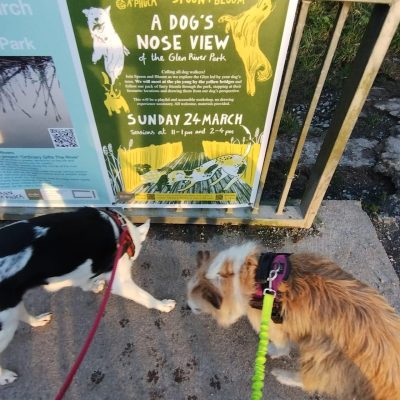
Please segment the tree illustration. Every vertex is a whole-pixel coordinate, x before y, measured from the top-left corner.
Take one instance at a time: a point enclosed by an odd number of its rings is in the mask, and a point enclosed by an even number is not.
[[[55,85],[59,85],[56,75],[56,71],[55,66],[51,57],[41,56],[23,56],[19,57],[0,57],[0,108],[4,114],[11,110],[15,111],[19,110],[24,113],[27,117],[32,118],[30,111],[42,104],[45,117],[53,112],[56,122],[60,121],[62,118],[53,97],[52,90]]]

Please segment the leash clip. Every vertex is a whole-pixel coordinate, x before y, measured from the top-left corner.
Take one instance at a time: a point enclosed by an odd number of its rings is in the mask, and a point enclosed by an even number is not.
[[[276,295],[276,291],[274,289],[270,288],[266,288],[263,290],[263,294],[264,296],[268,294],[272,295],[275,299]]]
[[[274,269],[270,271],[269,276],[267,279],[268,283],[268,288],[265,288],[263,292],[263,295],[269,294],[273,295],[274,299],[276,296],[276,292],[273,288],[272,286],[273,282],[277,277],[279,272],[278,269]]]

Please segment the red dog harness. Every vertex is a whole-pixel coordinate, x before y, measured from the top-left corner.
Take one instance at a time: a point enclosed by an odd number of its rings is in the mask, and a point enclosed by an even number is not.
[[[124,235],[122,242],[119,242],[119,246],[123,246],[121,254],[127,253],[130,258],[134,256],[135,252],[135,246],[131,236],[128,231],[126,221],[124,219],[119,213],[112,210],[107,209],[103,210],[109,217],[113,219],[117,226],[119,231],[119,237],[121,237],[123,231],[127,229],[128,234]]]
[[[262,253],[260,256],[255,278],[256,284],[256,291],[253,295],[250,301],[250,306],[257,309],[262,309],[263,296],[264,290],[268,290],[274,294],[274,300],[271,318],[273,322],[278,324],[283,322],[283,318],[281,313],[282,309],[282,294],[278,289],[281,282],[287,280],[290,274],[291,268],[290,263],[288,258],[291,253]]]

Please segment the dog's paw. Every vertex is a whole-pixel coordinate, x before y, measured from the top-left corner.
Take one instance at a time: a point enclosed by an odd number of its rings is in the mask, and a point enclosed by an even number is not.
[[[104,280],[100,280],[100,281],[93,282],[92,292],[96,293],[100,293],[104,289],[105,285],[105,281]]]
[[[51,321],[52,315],[52,313],[44,313],[34,317],[30,322],[30,326],[34,327],[38,327],[43,326],[47,324]]]
[[[172,311],[175,307],[176,306],[176,302],[175,300],[165,299],[160,301],[162,303],[158,309],[159,311],[164,312],[168,312]]]
[[[271,372],[279,382],[285,385],[294,387],[298,387],[303,388],[303,386],[299,372],[283,370],[283,369],[274,368]]]
[[[3,369],[3,370],[0,369],[1,372],[0,377],[0,385],[5,385],[13,382],[17,379],[18,375],[15,372],[8,370]]]

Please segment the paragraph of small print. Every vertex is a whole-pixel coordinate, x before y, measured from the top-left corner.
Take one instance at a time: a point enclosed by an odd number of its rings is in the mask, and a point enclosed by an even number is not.
[[[74,148],[79,147],[79,145],[73,128],[48,128],[49,133],[55,148]]]

